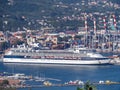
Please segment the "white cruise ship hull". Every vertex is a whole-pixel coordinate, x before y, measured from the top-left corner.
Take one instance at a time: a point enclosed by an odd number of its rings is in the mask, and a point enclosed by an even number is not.
[[[72,65],[104,65],[107,64],[105,65],[110,64],[110,60],[62,60],[58,59],[60,60],[48,59],[32,59],[18,58],[3,58],[3,62],[6,63],[16,63],[31,64],[57,64]]]

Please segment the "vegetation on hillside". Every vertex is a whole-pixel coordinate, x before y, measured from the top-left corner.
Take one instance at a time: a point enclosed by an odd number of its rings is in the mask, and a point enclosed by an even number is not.
[[[107,15],[109,11],[110,13],[112,12],[118,15],[120,14],[120,10],[118,7],[117,9],[112,6],[110,7],[106,5],[107,4],[100,1],[102,0],[95,0],[100,2],[99,3],[98,5],[88,5],[88,0],[84,0],[86,1],[84,3],[83,0],[21,0],[0,0],[0,31],[10,31],[23,30],[24,28],[31,29],[38,29],[38,30],[42,27],[46,26],[53,27],[56,29],[62,30],[71,29],[73,30],[76,29],[81,26],[84,26],[84,23],[82,19],[80,18],[79,20],[79,18],[82,14],[83,13],[87,13],[92,14],[95,12],[103,13]],[[106,0],[109,5],[110,1],[114,3],[120,4],[119,0]],[[91,23],[91,20],[88,20],[88,23],[90,26],[94,23]],[[94,15],[98,20],[99,16],[100,15]]]

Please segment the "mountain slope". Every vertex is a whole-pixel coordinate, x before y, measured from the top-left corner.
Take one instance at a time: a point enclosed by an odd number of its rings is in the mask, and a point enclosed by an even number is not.
[[[23,28],[24,27],[30,29],[40,29],[41,27],[48,26],[52,26],[56,28],[62,29],[66,29],[67,26],[72,27],[72,29],[76,29],[80,26],[84,26],[84,25],[83,21],[79,21],[79,19],[78,19],[81,15],[83,13],[89,13],[93,14],[94,12],[98,12],[103,13],[107,15],[108,13],[106,12],[112,12],[119,16],[120,12],[120,8],[116,10],[112,5],[111,7],[106,5],[106,3],[104,3],[100,0],[95,0],[100,3],[94,5],[94,2],[90,3],[93,5],[89,5],[88,2],[88,0],[51,0],[8,0],[0,0],[0,13],[0,30],[3,31],[9,30],[10,31],[22,30]],[[114,3],[120,3],[118,0],[106,0],[109,6],[110,1],[112,1],[114,5]],[[69,19],[65,20],[63,19],[67,17]],[[6,22],[7,20],[7,24]],[[90,23],[90,20],[89,21]]]

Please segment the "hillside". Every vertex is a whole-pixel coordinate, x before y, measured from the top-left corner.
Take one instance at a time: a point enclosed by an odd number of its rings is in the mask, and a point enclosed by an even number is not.
[[[45,26],[53,27],[56,29],[64,30],[68,28],[71,29],[76,29],[80,26],[84,26],[84,23],[81,16],[82,16],[83,13],[86,13],[90,14],[91,13],[96,18],[100,17],[104,15],[109,15],[110,13],[114,13],[116,16],[120,14],[120,8],[116,8],[115,6],[119,5],[120,2],[117,0],[106,0],[106,3],[100,0],[96,0],[96,2],[88,2],[88,0],[49,0],[0,0],[0,22],[0,31],[5,31],[9,30],[10,31],[23,30],[24,28],[31,29],[39,29],[42,27],[47,27]],[[93,14],[96,12],[100,13],[101,14],[99,15]],[[92,25],[90,20],[89,19],[89,23],[90,27]],[[112,3],[114,5],[111,5],[111,1]],[[103,15],[101,15],[102,12]],[[107,2],[107,6],[106,4]]]

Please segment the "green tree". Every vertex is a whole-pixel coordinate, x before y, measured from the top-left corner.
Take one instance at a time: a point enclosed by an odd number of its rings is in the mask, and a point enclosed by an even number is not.
[[[6,50],[9,46],[9,43],[7,42],[1,42],[0,45],[0,50],[2,51]]]
[[[86,82],[84,86],[84,88],[81,88],[77,87],[77,90],[97,90],[97,88],[92,84],[88,82]]]
[[[16,88],[8,87],[10,88],[0,87],[0,90],[18,90]]]
[[[77,87],[77,90],[85,90],[83,88]]]
[[[96,87],[89,82],[86,82],[85,87],[84,85],[84,90],[97,90]]]
[[[7,80],[3,80],[2,83],[3,87],[5,85],[9,85],[9,81]]]

